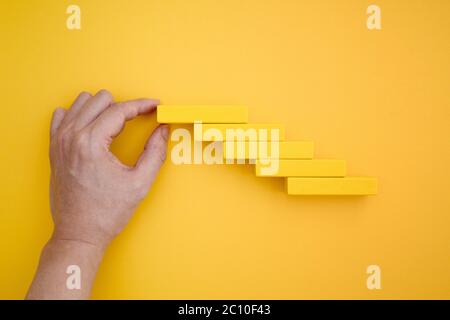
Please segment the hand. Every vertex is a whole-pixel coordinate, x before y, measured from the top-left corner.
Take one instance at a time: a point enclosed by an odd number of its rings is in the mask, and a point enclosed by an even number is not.
[[[157,128],[150,137],[140,158],[134,167],[129,167],[123,164],[110,152],[109,147],[114,137],[120,133],[126,121],[140,114],[153,112],[159,102],[157,100],[143,99],[114,103],[112,94],[102,89],[94,97],[87,93],[81,93],[72,105],[69,110],[59,108],[54,111],[51,126],[50,159],[51,167],[50,202],[55,228],[52,239],[77,241],[104,248],[126,225],[138,203],[145,197],[166,157],[168,127],[164,125]]]
[[[166,157],[168,126],[159,126],[150,137],[140,158],[134,167],[129,167],[123,164],[110,152],[109,147],[113,139],[123,129],[125,122],[141,114],[154,111],[159,101],[143,99],[114,104],[111,94],[103,89],[93,96],[87,93],[80,94],[68,111],[59,107],[54,112],[51,125],[50,154],[51,171],[50,192],[50,204],[55,226],[53,235],[42,251],[39,266],[27,295],[27,299],[85,299],[89,297],[94,279],[105,249],[111,240],[124,228],[139,202],[147,193]],[[79,268],[80,286],[74,289],[67,286],[67,269],[71,265]]]

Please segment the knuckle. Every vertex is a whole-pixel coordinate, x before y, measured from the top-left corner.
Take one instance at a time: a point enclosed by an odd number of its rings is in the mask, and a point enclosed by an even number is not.
[[[50,143],[50,156],[53,157],[57,157],[60,155],[68,153],[68,150],[69,152],[72,141],[72,135],[71,131],[66,128],[65,128],[58,130],[58,131],[53,138]]]
[[[125,122],[126,120],[126,118],[124,114],[121,109],[121,105],[119,104],[115,104],[110,111],[114,116],[116,118],[121,122]]]
[[[54,117],[62,113],[62,115],[65,111],[65,109],[61,107],[58,107],[54,109],[53,113],[53,117]]]
[[[93,96],[88,92],[86,91],[82,91],[79,95],[79,97],[85,98],[89,98]]]
[[[58,131],[57,135],[55,140],[57,145],[58,145],[61,147],[67,145],[71,138],[71,136],[69,130],[65,129],[63,129]]]
[[[112,101],[113,98],[111,93],[107,90],[105,89],[101,89],[100,91],[99,89],[98,95],[101,96],[110,101]]]
[[[74,148],[77,154],[83,158],[87,158],[90,157],[90,153],[91,154],[89,145],[90,139],[88,133],[81,131],[75,135],[73,143],[74,143]]]

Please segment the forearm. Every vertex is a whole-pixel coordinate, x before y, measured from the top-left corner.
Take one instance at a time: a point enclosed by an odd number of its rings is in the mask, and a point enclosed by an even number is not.
[[[103,256],[103,249],[91,244],[77,241],[56,239],[52,238],[46,245],[42,252],[37,272],[27,295],[26,299],[89,299],[94,278]]]

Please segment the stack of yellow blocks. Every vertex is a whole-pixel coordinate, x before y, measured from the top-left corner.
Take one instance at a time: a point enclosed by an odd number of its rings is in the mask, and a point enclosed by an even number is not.
[[[285,141],[285,133],[284,126],[279,124],[248,124],[248,108],[241,106],[189,106],[159,105],[157,111],[157,119],[158,123],[177,124],[191,124],[197,122],[202,122],[204,131],[213,128],[222,132],[224,138],[226,129],[268,129],[266,130],[278,129],[279,135],[279,168],[277,172],[271,175],[262,174],[263,165],[259,159],[249,159],[249,141],[245,141],[245,159],[254,160],[256,176],[273,177],[283,177],[286,182],[287,193],[291,195],[372,195],[377,193],[377,179],[372,177],[346,177],[346,161],[331,159],[314,159],[314,143],[307,141]],[[237,157],[237,152],[232,153]]]

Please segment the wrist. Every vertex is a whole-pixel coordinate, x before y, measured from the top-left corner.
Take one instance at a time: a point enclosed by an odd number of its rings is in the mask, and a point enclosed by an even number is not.
[[[59,251],[70,251],[75,252],[81,254],[86,253],[97,256],[102,257],[106,249],[108,244],[105,242],[95,242],[87,241],[82,239],[70,237],[65,236],[55,231],[50,239],[46,244],[46,248],[50,248]]]
[[[92,225],[63,223],[56,223],[51,239],[57,242],[62,242],[71,243],[76,246],[89,248],[90,247],[94,247],[103,252],[109,245],[113,237]]]
[[[33,282],[27,295],[27,299],[85,299],[89,298],[95,276],[104,254],[104,249],[95,245],[78,240],[68,239],[63,239],[52,236],[43,249],[41,253],[37,274]],[[75,287],[69,287],[68,280],[71,276],[78,285]]]

